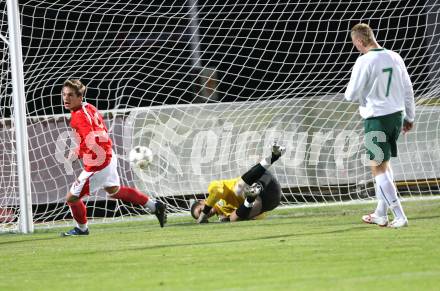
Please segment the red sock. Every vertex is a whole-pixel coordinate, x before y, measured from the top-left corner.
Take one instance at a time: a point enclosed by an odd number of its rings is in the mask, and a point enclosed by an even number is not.
[[[113,198],[119,199],[125,202],[130,202],[135,205],[140,205],[142,206],[146,204],[149,199],[149,197],[141,192],[134,188],[127,187],[123,186],[121,186],[119,190],[116,194],[112,195]]]
[[[87,222],[86,211],[86,207],[84,203],[80,198],[79,200],[78,200],[74,202],[67,202],[71,210],[72,215],[76,222],[80,224],[86,224]]]

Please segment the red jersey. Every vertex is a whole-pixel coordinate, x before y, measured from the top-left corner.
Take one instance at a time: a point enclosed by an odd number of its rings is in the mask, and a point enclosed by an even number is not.
[[[82,161],[84,166],[84,170],[90,172],[98,171],[106,167],[110,163],[112,155],[112,141],[108,135],[108,131],[101,115],[93,105],[83,102],[81,108],[75,110],[71,112],[71,118],[70,125],[77,135],[79,147],[77,152],[78,156]]]

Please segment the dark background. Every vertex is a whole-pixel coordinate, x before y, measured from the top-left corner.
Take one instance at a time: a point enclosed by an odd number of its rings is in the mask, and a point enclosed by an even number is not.
[[[60,91],[63,81],[69,78],[80,78],[88,87],[87,100],[102,110],[131,108],[167,104],[246,101],[293,98],[319,98],[324,95],[342,93],[348,81],[351,69],[358,55],[350,42],[350,29],[355,23],[366,22],[374,29],[380,44],[401,54],[407,64],[417,97],[438,97],[440,30],[437,26],[439,17],[439,4],[435,1],[336,1],[197,1],[200,65],[194,65],[196,39],[191,24],[189,1],[77,1],[57,0],[49,1],[19,0],[21,17],[27,109],[30,116],[65,113],[61,103]],[[30,153],[33,187],[33,204],[40,207],[34,217],[41,211],[49,220],[60,213],[65,216],[67,212],[63,197],[55,201],[51,197],[61,197],[66,191],[66,175],[57,170],[60,165],[53,159],[54,135],[68,129],[67,119],[42,120],[28,125],[32,149]],[[12,106],[11,96],[10,65],[7,45],[0,41],[1,76],[0,81],[0,139],[2,146],[2,177],[0,182],[4,195],[1,205],[18,205],[16,173],[14,164],[15,148],[13,131],[3,125],[4,117],[9,117]],[[215,72],[212,82],[216,88],[216,97],[201,93],[201,85],[204,81],[203,67]],[[5,12],[5,1],[0,1],[0,32],[7,37],[7,18]],[[320,194],[330,192],[329,198],[346,192],[357,196],[357,190],[341,188],[339,184],[336,190],[319,189]],[[123,144],[116,139],[123,136],[123,120],[112,131],[118,145]],[[315,195],[309,197],[315,201],[320,198]]]
[[[283,98],[314,97],[343,92],[348,80],[351,67],[358,56],[351,44],[349,30],[358,22],[367,22],[374,29],[380,44],[401,54],[407,64],[417,96],[427,95],[434,90],[432,82],[437,76],[437,53],[438,40],[429,35],[437,35],[436,21],[439,5],[434,1],[367,1],[353,4],[328,1],[308,3],[304,1],[197,1],[201,66],[215,71],[216,97],[210,99],[200,93],[201,68],[193,65],[194,52],[190,43],[196,43],[190,24],[189,1],[62,1],[19,1],[22,18],[23,49],[27,106],[30,115],[46,115],[63,113],[60,94],[62,82],[68,78],[80,78],[88,87],[87,100],[102,110],[185,103],[238,101]],[[0,105],[4,109],[3,117],[10,114],[4,106],[10,106],[10,99],[2,95]]]

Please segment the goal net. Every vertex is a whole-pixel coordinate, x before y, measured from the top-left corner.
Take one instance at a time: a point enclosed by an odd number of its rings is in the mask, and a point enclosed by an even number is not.
[[[148,1],[88,1],[69,0],[47,1],[19,0],[27,112],[33,212],[34,222],[49,226],[72,218],[63,198],[81,170],[79,163],[68,163],[65,159],[72,144],[68,113],[63,108],[60,93],[63,81],[70,78],[79,78],[87,85],[86,100],[103,112],[117,155],[122,183],[136,186],[147,193],[167,202],[173,211],[187,211],[191,200],[203,197],[211,180],[238,177],[266,154],[274,140],[287,146],[287,154],[271,169],[283,187],[282,204],[323,203],[371,199],[374,195],[374,187],[364,156],[362,122],[356,105],[343,101],[343,94],[358,54],[350,42],[350,28],[361,21],[371,25],[381,46],[397,51],[404,59],[413,82],[417,102],[415,130],[399,139],[399,157],[391,161],[400,194],[409,197],[438,194],[440,167],[440,108],[439,95],[440,45],[439,7],[435,1],[258,1],[254,3],[231,1]],[[6,6],[3,1],[0,5],[1,50],[0,109],[0,230],[15,230],[19,216],[15,137],[11,96],[10,61]],[[99,191],[87,198],[88,217],[110,220],[136,217],[146,211],[107,198]],[[127,161],[127,153],[136,145],[148,146],[154,153],[153,163],[144,171],[132,169]]]

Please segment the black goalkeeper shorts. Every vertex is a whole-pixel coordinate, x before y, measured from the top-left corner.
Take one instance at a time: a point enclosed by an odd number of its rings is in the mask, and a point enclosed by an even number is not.
[[[263,189],[259,196],[261,197],[262,203],[262,212],[270,211],[274,209],[279,205],[281,198],[282,191],[281,190],[281,186],[272,174],[267,170],[263,176],[257,181],[263,185]]]

